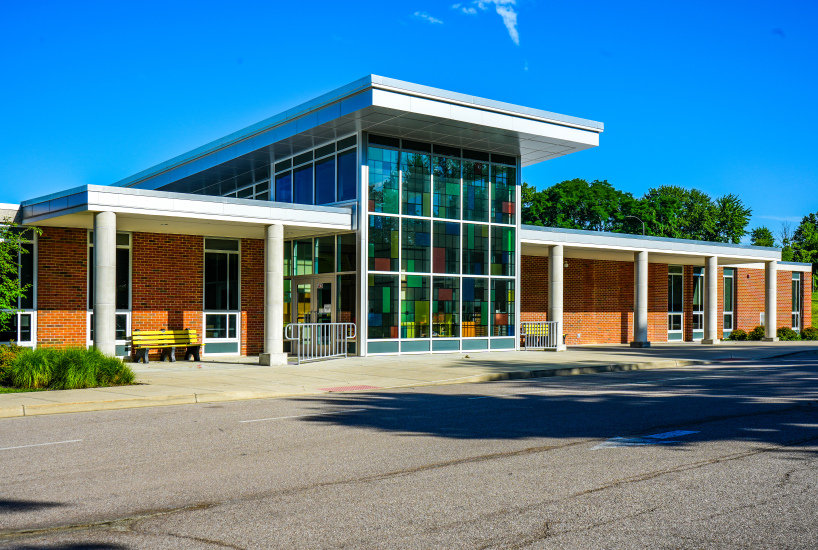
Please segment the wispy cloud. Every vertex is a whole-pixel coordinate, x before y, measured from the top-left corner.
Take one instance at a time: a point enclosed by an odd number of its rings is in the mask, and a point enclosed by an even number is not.
[[[775,221],[786,222],[797,223],[801,222],[802,218],[795,216],[786,216],[782,217],[778,216],[772,216],[761,215],[757,216],[753,216],[762,219],[766,219]]]
[[[516,0],[475,0],[469,4],[457,3],[452,5],[452,8],[467,14],[477,14],[479,10],[486,11],[493,7],[496,13],[500,15],[512,41],[519,46],[519,34],[517,28],[517,13],[515,10]]]
[[[416,17],[424,20],[431,24],[443,24],[443,21],[427,14],[428,13],[418,11],[414,13],[415,18]]]

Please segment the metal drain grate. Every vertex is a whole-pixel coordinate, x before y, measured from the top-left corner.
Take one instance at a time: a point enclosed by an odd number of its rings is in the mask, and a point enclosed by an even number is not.
[[[366,385],[354,385],[352,386],[344,386],[325,388],[318,388],[319,390],[329,392],[341,392],[354,391],[365,390],[382,389],[374,386]]]

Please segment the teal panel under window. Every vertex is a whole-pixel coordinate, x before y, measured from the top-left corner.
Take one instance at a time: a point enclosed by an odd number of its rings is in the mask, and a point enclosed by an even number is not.
[[[433,351],[458,351],[460,348],[460,340],[434,340],[432,347]]]
[[[430,343],[427,339],[427,341],[417,341],[401,342],[401,352],[425,352],[430,351]]]
[[[239,349],[239,345],[238,342],[211,342],[205,344],[204,349],[204,353],[238,353]]]
[[[462,342],[462,351],[475,350],[488,350],[488,339],[478,339],[474,340],[470,339],[463,339]]]
[[[115,348],[115,356],[120,357],[121,357],[125,356],[129,354],[129,346],[127,345],[116,345]]]
[[[682,341],[684,336],[680,333],[669,333],[668,336],[668,341]]]
[[[694,340],[703,338],[704,332],[702,331],[694,331],[692,336]]]
[[[396,341],[383,341],[379,342],[368,342],[367,347],[368,353],[372,354],[385,353],[398,353],[398,347],[399,343]]]
[[[510,338],[508,339],[491,339],[491,350],[502,349],[515,349],[515,339]]]
[[[728,339],[730,336],[732,332],[732,330],[728,331],[724,331],[723,334],[723,339]]]

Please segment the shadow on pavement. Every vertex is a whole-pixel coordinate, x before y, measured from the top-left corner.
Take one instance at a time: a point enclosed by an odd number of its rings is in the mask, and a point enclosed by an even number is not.
[[[318,409],[332,413],[303,417],[302,422],[457,439],[515,440],[529,438],[606,438],[639,434],[645,430],[680,428],[680,424],[750,416],[755,418],[739,431],[717,433],[712,428],[697,434],[696,441],[738,439],[779,444],[784,433],[793,434],[792,415],[770,414],[790,409],[802,419],[811,416],[809,424],[797,426],[799,433],[818,438],[818,385],[815,381],[815,371],[797,367],[791,370],[776,369],[760,374],[733,368],[698,374],[702,377],[671,382],[616,375],[583,380],[575,383],[546,379],[518,381],[503,387],[507,395],[447,394],[411,391],[344,394],[300,400],[315,403]],[[337,413],[344,408],[352,409],[347,413]]]
[[[0,499],[0,514],[22,513],[39,511],[45,509],[64,506],[64,504],[56,502],[10,499]]]
[[[13,550],[128,550],[128,547],[119,544],[103,543],[81,542],[77,543],[63,543],[53,544],[16,546],[11,549]]]

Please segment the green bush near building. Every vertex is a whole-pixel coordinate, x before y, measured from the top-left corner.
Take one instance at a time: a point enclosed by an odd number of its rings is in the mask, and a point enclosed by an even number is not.
[[[810,326],[805,328],[801,333],[801,339],[804,340],[812,340],[810,341],[818,340],[818,328]]]
[[[118,358],[105,356],[95,348],[71,348],[65,349],[38,348],[19,351],[4,369],[5,373],[3,384],[12,387],[26,390],[45,389],[77,389],[132,384],[135,378],[134,372]]]
[[[748,334],[743,330],[739,329],[735,329],[729,334],[729,339],[735,341],[746,341],[748,338]]]
[[[780,341],[796,341],[801,339],[799,333],[788,327],[782,327],[777,330],[776,334]]]
[[[747,335],[747,339],[753,341],[760,341],[764,338],[765,334],[765,328],[762,326],[757,326]]]

